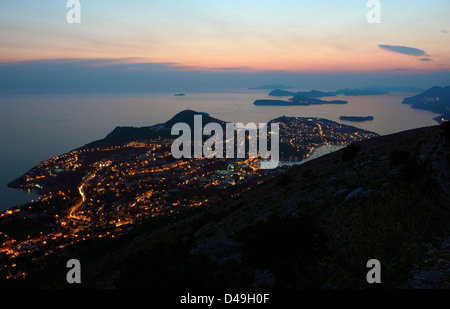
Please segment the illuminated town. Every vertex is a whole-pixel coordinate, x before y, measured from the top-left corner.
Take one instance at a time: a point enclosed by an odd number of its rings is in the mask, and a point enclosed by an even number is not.
[[[171,145],[175,137],[165,138],[159,136],[151,139],[128,141],[120,145],[91,147],[86,146],[43,162],[12,183],[13,187],[38,191],[42,196],[38,201],[9,209],[0,215],[0,277],[8,279],[26,277],[29,270],[34,270],[45,264],[46,258],[55,255],[64,256],[67,246],[94,238],[114,238],[125,234],[140,224],[161,216],[174,217],[185,211],[216,204],[223,199],[242,194],[266,180],[286,171],[290,167],[281,165],[276,169],[260,169],[259,159],[213,159],[205,158],[175,160],[171,153]],[[280,145],[286,145],[287,151],[281,150],[280,159],[300,161],[308,157],[319,147],[330,145],[344,145],[377,136],[377,134],[323,119],[283,117],[271,121],[280,123]],[[153,130],[168,130],[154,125]]]

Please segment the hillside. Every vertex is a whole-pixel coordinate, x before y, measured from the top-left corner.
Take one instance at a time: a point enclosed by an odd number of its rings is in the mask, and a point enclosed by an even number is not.
[[[383,90],[373,89],[350,89],[340,89],[336,91],[319,91],[315,90],[305,91],[301,91],[295,92],[278,89],[276,89],[270,92],[269,95],[277,97],[292,96],[294,97],[297,96],[309,98],[315,98],[328,97],[340,95],[353,96],[372,95],[376,95],[387,94],[388,92]]]
[[[410,97],[404,99],[403,104],[410,104],[413,108],[427,110],[435,113],[442,114],[447,114],[450,110],[450,86],[443,87],[435,86],[415,96]]]
[[[185,110],[180,112],[164,123],[156,125],[143,127],[117,127],[103,139],[92,142],[84,146],[84,148],[99,147],[108,147],[120,145],[134,141],[139,141],[159,138],[166,139],[172,138],[170,130],[175,123],[187,123],[192,128],[194,128],[194,115],[202,115],[202,121],[204,125],[213,122],[218,123],[224,127],[226,123],[223,121],[212,117],[205,113],[189,110]]]
[[[159,218],[137,227],[124,237],[112,240],[96,240],[73,246],[68,256],[83,260],[83,287],[118,288],[208,288],[276,288],[287,289],[310,288],[359,288],[450,287],[449,267],[450,263],[449,192],[450,131],[448,124],[441,126],[422,128],[371,139],[292,168],[281,176],[263,183],[238,196],[232,196],[209,208],[200,208],[175,218]],[[57,258],[39,273],[27,277],[26,284],[30,286],[49,287],[63,287],[68,286],[59,274],[64,268],[65,257]],[[379,259],[382,265],[382,282],[378,287],[366,283],[366,262],[370,259]]]
[[[255,101],[253,105],[276,106],[303,106],[314,105],[335,104],[347,104],[348,102],[349,101],[339,100],[333,100],[329,101],[318,99],[305,97],[301,95],[297,95],[287,101],[281,100],[274,100],[260,99]]]
[[[304,158],[309,155],[313,147],[319,147],[331,143],[335,143],[340,144],[362,139],[370,138],[379,134],[324,119],[316,118],[294,117],[279,117],[270,121],[269,123],[280,122],[280,147],[279,151],[281,159],[288,159],[291,157],[297,157]],[[152,126],[138,127],[117,127],[103,139],[92,142],[81,148],[87,149],[99,147],[111,147],[123,145],[134,141],[157,140],[166,140],[173,139],[177,136],[171,134],[171,130],[172,126],[178,123],[186,123],[194,132],[194,118],[197,114],[202,116],[202,127],[211,122],[218,123],[223,129],[224,135],[226,132],[226,121],[215,118],[206,113],[189,110],[185,110],[178,113],[166,122]],[[324,104],[341,104],[340,101],[322,101]],[[322,135],[317,135],[315,131],[319,125],[322,129]],[[11,187],[18,187],[19,182],[16,181],[11,183]],[[297,139],[295,145],[290,144],[293,138]],[[307,99],[313,101],[321,101],[314,99]],[[204,134],[203,139],[208,138]],[[288,104],[294,104],[289,101]]]

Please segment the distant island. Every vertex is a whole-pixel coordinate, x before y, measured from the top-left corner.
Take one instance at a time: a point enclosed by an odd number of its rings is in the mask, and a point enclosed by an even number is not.
[[[433,112],[439,114],[446,114],[450,113],[450,86],[443,87],[435,86],[424,92],[414,96],[406,98],[403,100],[402,104],[409,104],[412,108],[425,110]]]
[[[390,93],[387,91],[372,89],[351,89],[345,88],[347,89],[341,89],[336,91],[336,94],[339,94],[349,96],[372,95],[381,95]]]
[[[297,95],[287,101],[281,100],[256,100],[253,105],[284,106],[305,106],[314,105],[335,104],[346,104],[349,102],[347,101],[341,100],[337,100],[327,101],[313,98],[309,98],[299,95]]]
[[[281,97],[288,96],[302,96],[310,98],[318,98],[328,96],[336,96],[336,92],[325,92],[321,91],[313,90],[307,92],[305,91],[293,92],[279,89],[275,89],[268,94],[271,96]]]
[[[331,96],[344,95],[350,96],[371,95],[377,95],[388,94],[389,92],[381,90],[375,89],[351,89],[345,88],[347,89],[341,89],[334,91],[317,91],[319,90],[301,91],[295,92],[278,89],[273,90],[268,94],[271,96],[281,97],[288,96],[301,96],[309,98],[318,98]]]
[[[324,97],[331,97],[339,95],[355,96],[364,95],[379,95],[389,93],[384,91],[373,89],[340,89],[336,91],[321,91],[315,90],[294,92],[280,89],[270,91],[269,96],[278,97],[291,97],[288,101],[282,100],[261,99],[254,102],[254,105],[277,106],[307,106],[312,105],[335,104],[347,104],[349,101],[341,100],[333,100],[329,101],[318,99]],[[355,121],[362,121],[360,120],[352,120]]]
[[[339,119],[343,121],[361,122],[370,121],[374,120],[374,117],[372,116],[341,116]]]
[[[185,96],[185,94],[183,93],[177,93],[179,94],[174,94],[174,96]]]

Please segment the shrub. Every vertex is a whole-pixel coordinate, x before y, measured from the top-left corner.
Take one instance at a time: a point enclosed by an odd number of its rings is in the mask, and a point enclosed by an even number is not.
[[[410,153],[407,151],[394,151],[391,155],[391,163],[394,165],[402,164],[406,164],[408,161],[410,157]]]
[[[319,287],[323,284],[314,272],[313,275],[310,271],[320,260],[328,255],[326,244],[328,237],[325,231],[321,228],[317,222],[314,214],[304,213],[296,217],[290,216],[284,217],[280,217],[274,214],[269,217],[266,222],[260,222],[243,229],[236,234],[235,240],[242,243],[243,257],[243,263],[251,268],[269,269],[273,275],[275,280],[273,288],[295,288],[308,287],[318,284]],[[307,280],[304,283],[302,279]]]
[[[294,180],[293,176],[287,173],[283,173],[281,176],[281,178],[279,184],[284,187],[285,186],[289,185]]]
[[[450,121],[448,121],[444,122],[441,126],[442,127],[444,131],[445,141],[447,145],[450,145]]]
[[[343,152],[342,159],[344,162],[351,161],[355,158],[356,154],[361,150],[361,145],[353,143],[351,144],[350,144],[343,149]]]

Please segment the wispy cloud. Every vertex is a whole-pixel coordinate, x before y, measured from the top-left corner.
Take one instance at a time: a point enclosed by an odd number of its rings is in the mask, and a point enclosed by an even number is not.
[[[446,34],[450,31],[448,31],[443,29],[439,31],[443,33]]]
[[[256,85],[264,85],[260,89],[268,87],[275,89],[292,88],[282,85],[290,85],[293,81],[303,89],[335,89],[352,87],[359,88],[388,85],[392,86],[411,85],[411,87],[420,87],[424,84],[445,84],[450,78],[450,70],[446,67],[436,72],[414,72],[414,68],[406,69],[400,67],[387,72],[339,73],[302,73],[274,71],[255,72],[251,70],[245,71],[242,66],[238,71],[229,70],[215,71],[206,68],[196,70],[173,63],[168,62],[156,63],[143,62],[133,58],[97,59],[73,59],[52,59],[4,63],[0,63],[0,93],[4,94],[15,93],[126,93],[161,92],[171,93],[188,92],[220,92],[246,88]]]
[[[432,61],[432,59],[428,58],[422,58],[419,60],[426,62]]]
[[[399,72],[410,71],[410,69],[404,68],[396,68],[391,70],[394,72]]]
[[[242,66],[240,67],[226,67],[210,68],[210,70],[217,71],[246,71],[250,69],[250,68],[246,66]]]
[[[148,59],[136,57],[131,57],[129,58],[96,58],[90,59],[68,58],[46,59],[38,60],[20,61],[6,62],[0,63],[0,66],[8,67],[9,66],[25,66],[55,67],[62,67],[75,69],[86,68],[99,69],[103,68],[116,69],[119,71],[139,71],[146,72],[175,71],[194,70],[196,67],[181,65],[175,62],[150,62]]]
[[[417,56],[415,57],[422,56],[426,56],[428,57],[427,53],[423,50],[411,47],[404,46],[400,46],[388,45],[380,44],[379,47],[385,50],[389,51],[406,55]]]

